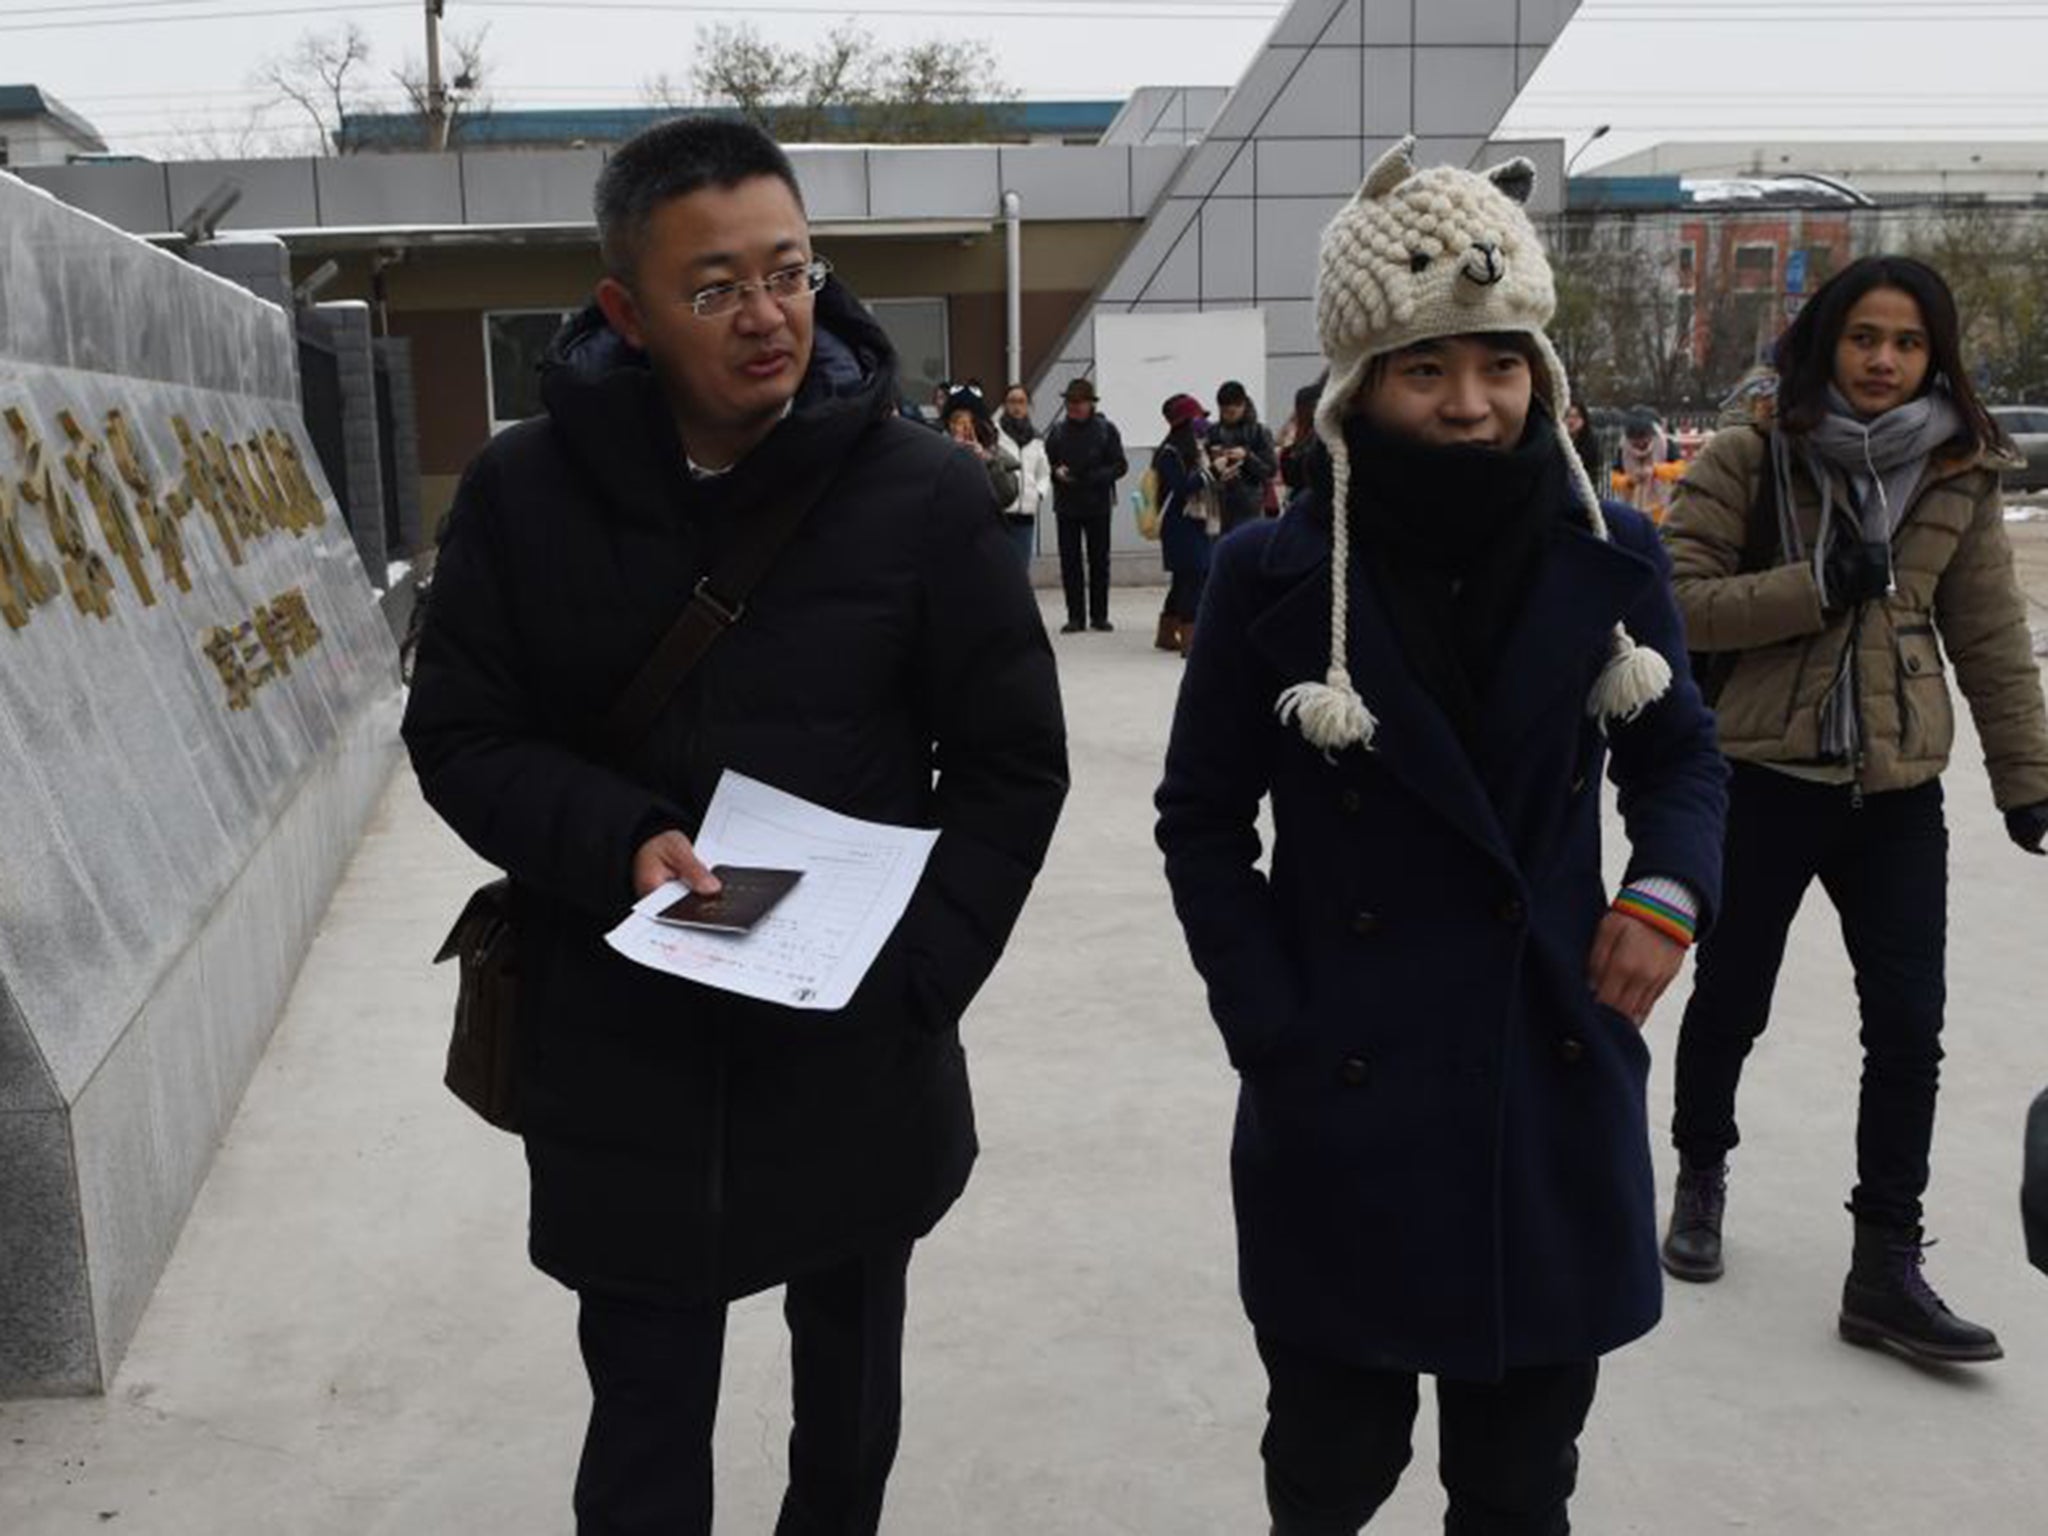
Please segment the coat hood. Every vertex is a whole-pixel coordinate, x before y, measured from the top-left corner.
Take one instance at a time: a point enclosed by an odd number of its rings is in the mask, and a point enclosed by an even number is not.
[[[614,331],[594,300],[563,324],[540,364],[542,400],[548,417],[580,471],[604,489],[608,501],[624,512],[656,517],[670,514],[687,483],[682,443],[648,355]],[[877,322],[848,288],[832,277],[817,294],[812,356],[788,417],[734,470],[734,482],[762,490],[818,456],[841,454],[868,425],[893,413],[896,390],[897,355]]]

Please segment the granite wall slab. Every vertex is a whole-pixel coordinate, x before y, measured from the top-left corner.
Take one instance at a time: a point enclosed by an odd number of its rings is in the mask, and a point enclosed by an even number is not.
[[[0,1394],[99,1391],[117,1363],[272,1026],[327,894],[396,755],[396,652],[358,553],[298,417],[293,326],[284,311],[0,173],[0,823]]]

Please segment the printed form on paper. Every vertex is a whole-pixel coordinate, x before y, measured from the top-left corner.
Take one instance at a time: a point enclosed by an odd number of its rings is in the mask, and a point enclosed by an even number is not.
[[[937,830],[894,826],[850,818],[728,769],[719,781],[693,847],[706,866],[722,863],[803,870],[803,879],[751,932],[737,936],[657,924],[652,916],[682,895],[686,887],[672,880],[647,895],[606,939],[615,950],[638,963],[721,990],[800,1009],[833,1010],[844,1008],[904,912],[938,837]]]

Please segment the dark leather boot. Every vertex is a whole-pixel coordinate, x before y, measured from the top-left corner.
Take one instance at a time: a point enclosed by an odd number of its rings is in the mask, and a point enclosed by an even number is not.
[[[1724,1272],[1721,1231],[1726,1199],[1726,1163],[1697,1169],[1681,1160],[1674,1191],[1672,1212],[1660,1256],[1665,1271],[1675,1278],[1700,1284],[1717,1280]]]
[[[1988,1362],[2003,1358],[2002,1349],[1993,1331],[1956,1316],[1923,1276],[1924,1244],[1920,1227],[1886,1227],[1860,1220],[1856,1222],[1852,1266],[1844,1284],[1839,1330],[1842,1339],[1859,1345],[1888,1347],[1913,1360],[1944,1363]]]
[[[1179,627],[1178,638],[1178,647],[1180,655],[1184,658],[1189,654],[1191,648],[1195,630],[1195,624],[1193,620],[1183,621]]]
[[[1180,632],[1180,621],[1171,614],[1161,613],[1154,644],[1156,649],[1169,652],[1177,652],[1181,649]]]

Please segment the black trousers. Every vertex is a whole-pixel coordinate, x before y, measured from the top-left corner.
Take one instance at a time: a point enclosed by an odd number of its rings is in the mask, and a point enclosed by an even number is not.
[[[1268,1424],[1261,1446],[1273,1536],[1355,1536],[1391,1494],[1412,1455],[1412,1427],[1418,1404],[1418,1378],[1414,1373],[1368,1369],[1330,1360],[1260,1333],[1257,1344],[1269,1378]],[[1564,1536],[1570,1528],[1566,1507],[1576,1482],[1579,1437],[1596,1391],[1597,1360],[1510,1371],[1500,1382],[1477,1383],[1438,1378],[1440,1478],[1448,1496],[1445,1536]]]
[[[1162,609],[1162,613],[1184,623],[1193,623],[1197,616],[1200,601],[1207,577],[1206,569],[1192,571],[1178,570],[1170,573],[1169,585]]]
[[[1108,621],[1111,520],[1107,511],[1099,516],[1078,517],[1062,516],[1056,519],[1061,574],[1068,620],[1073,623]],[[1086,609],[1083,605],[1083,545],[1086,553]]]
[[[713,1503],[712,1448],[726,1320],[726,1306],[669,1307],[582,1291],[579,1336],[593,1394],[593,1407],[576,1483],[574,1502],[577,1536],[711,1536]],[[791,1334],[794,1420],[789,1449],[789,1482],[774,1536],[874,1536],[900,1431],[902,1339],[909,1243],[787,1282],[784,1311]]]
[[[1857,1181],[1850,1208],[1861,1219],[1893,1226],[1917,1225],[1928,1176],[1945,1004],[1947,840],[1940,783],[1866,796],[1858,807],[1848,787],[1807,783],[1756,765],[1737,763],[1731,776],[1722,915],[1698,951],[1694,988],[1682,1021],[1676,1060],[1673,1144],[1694,1165],[1716,1165],[1739,1141],[1734,1105],[1744,1061],[1766,1026],[1790,924],[1810,883],[1817,877],[1836,910],[1853,970],[1860,1009],[1863,1064],[1857,1130]]]

